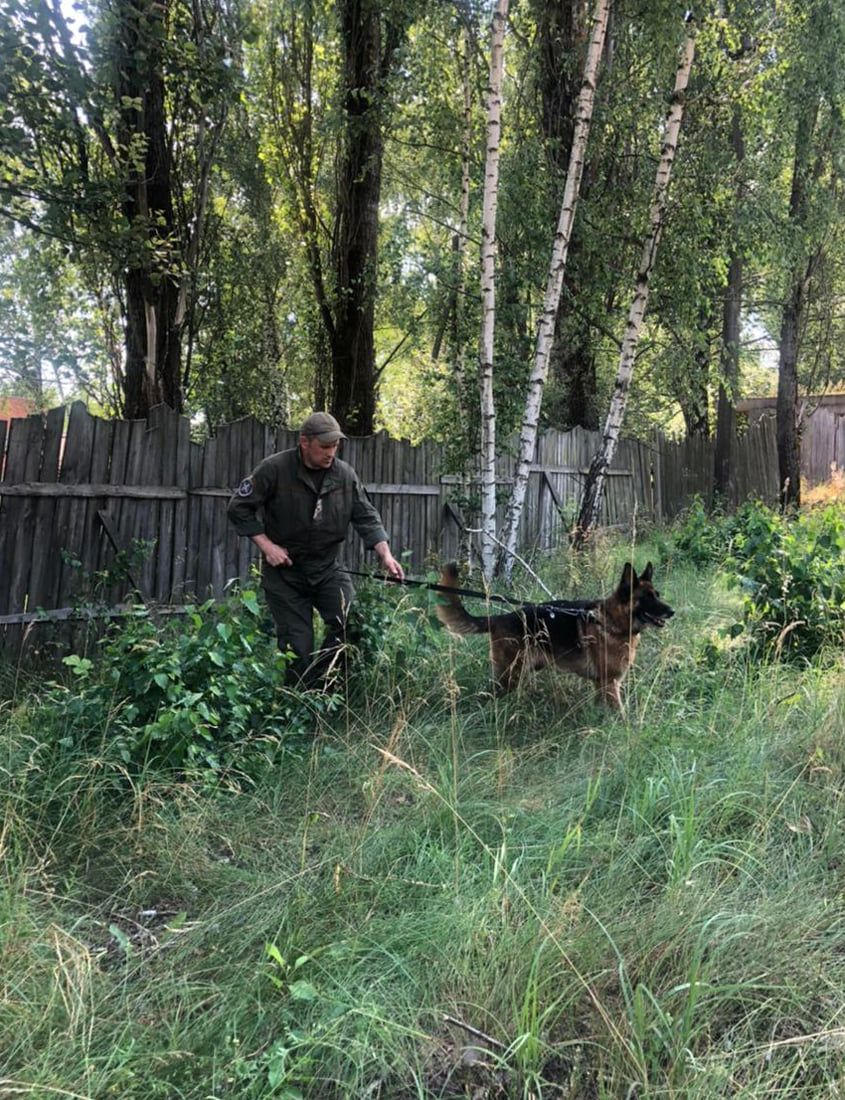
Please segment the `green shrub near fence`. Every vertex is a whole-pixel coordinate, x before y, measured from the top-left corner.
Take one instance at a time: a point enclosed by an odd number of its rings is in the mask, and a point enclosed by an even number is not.
[[[279,690],[289,658],[279,652],[255,591],[243,590],[221,605],[211,601],[186,609],[186,614],[162,624],[144,606],[113,624],[92,656],[71,655],[63,659],[74,675],[71,684],[53,684],[46,701],[46,712],[67,749],[89,749],[101,742],[106,756],[133,767],[153,767],[201,773],[205,781],[222,770],[264,767],[293,746],[309,728],[309,713],[294,692]],[[312,703],[330,708],[334,697],[325,695]]]
[[[700,499],[695,500],[676,531],[676,548],[697,566],[722,565],[729,583],[738,588],[743,597],[742,617],[731,627],[734,637],[745,636],[753,646],[776,656],[812,657],[828,646],[840,647],[845,629],[845,505],[838,502],[785,515],[757,501],[747,502],[735,514],[707,513]]]

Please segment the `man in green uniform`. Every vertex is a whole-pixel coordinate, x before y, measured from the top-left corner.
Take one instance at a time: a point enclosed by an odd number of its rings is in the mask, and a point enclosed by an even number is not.
[[[297,447],[269,456],[235,489],[228,507],[229,518],[241,536],[250,537],[262,554],[262,585],[275,623],[280,650],[291,649],[295,656],[288,669],[287,681],[309,686],[322,679],[345,640],[345,625],[354,590],[350,580],[338,567],[337,556],[351,523],[367,547],[375,551],[388,575],[403,580],[403,568],[391,553],[388,538],[378,513],[369,501],[354,469],[336,456],[341,438],[345,438],[336,419],[326,412],[315,412],[303,422]],[[313,614],[315,608],[328,628],[320,651],[314,652]]]

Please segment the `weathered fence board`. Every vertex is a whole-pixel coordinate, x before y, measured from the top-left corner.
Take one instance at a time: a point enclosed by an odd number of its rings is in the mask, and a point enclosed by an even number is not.
[[[833,444],[833,454],[830,460],[832,465],[834,465],[840,474],[845,466],[845,416],[840,416],[836,418],[836,429]]]
[[[213,544],[215,500],[212,496],[202,496],[200,500],[200,515],[196,591],[201,600],[207,598],[212,589],[213,565],[215,550]],[[220,436],[207,440],[204,446],[201,474],[201,486],[210,487],[215,485],[216,452]]]
[[[54,499],[34,499],[36,517],[33,538],[32,566],[27,593],[27,606],[33,607],[54,605],[58,584],[58,574],[55,568],[55,556],[40,552],[38,548],[50,545],[57,506]],[[48,484],[55,483],[58,477],[61,445],[66,410],[60,408],[49,411],[45,420],[43,432],[43,449],[39,474],[39,478]]]
[[[15,507],[8,523],[4,523],[5,549],[0,558],[4,563],[0,567],[3,571],[0,575],[8,578],[8,590],[5,602],[10,610],[25,606],[33,555],[31,550],[35,528],[35,501],[28,499],[14,501]],[[29,417],[13,425],[14,431],[10,432],[9,451],[6,464],[13,474],[17,471],[25,478],[38,478],[40,469],[42,452],[41,425],[39,417]],[[23,627],[11,626],[9,630],[11,644],[17,649],[23,634]]]
[[[200,523],[201,517],[200,496],[192,495],[191,504],[187,514],[187,532],[185,540],[185,563],[183,581],[184,591],[196,594],[200,593],[199,582],[200,542],[201,536]],[[204,447],[192,442],[189,451],[189,488],[194,495],[202,483],[202,473],[204,461]]]

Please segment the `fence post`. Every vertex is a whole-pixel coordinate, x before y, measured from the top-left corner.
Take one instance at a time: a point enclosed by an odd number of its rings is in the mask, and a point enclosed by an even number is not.
[[[664,516],[663,501],[662,451],[660,432],[656,430],[654,434],[654,442],[652,472],[652,477],[654,504],[653,512],[657,524],[662,525]]]

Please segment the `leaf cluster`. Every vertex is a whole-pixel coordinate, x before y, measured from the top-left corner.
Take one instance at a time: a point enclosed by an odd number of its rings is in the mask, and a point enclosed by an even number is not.
[[[783,514],[757,501],[747,502],[734,515],[707,512],[700,498],[689,509],[676,535],[676,547],[688,560],[703,568],[723,563],[729,584],[742,594],[742,618],[731,627],[732,636],[745,638],[753,649],[774,657],[812,657],[829,647],[840,647],[845,629],[845,508],[839,501],[793,514]]]
[[[50,723],[60,730],[60,745],[69,750],[102,744],[109,757],[133,769],[151,766],[199,775],[206,783],[228,770],[250,771],[267,765],[286,753],[299,750],[312,727],[312,707],[332,708],[333,696],[322,697],[309,706],[294,692],[279,690],[289,658],[277,650],[254,591],[244,590],[223,606],[210,602],[187,608],[185,616],[163,627],[143,608],[116,623],[103,639],[100,652],[94,659],[74,654],[63,659],[73,675],[70,685],[54,684],[46,704]]]

